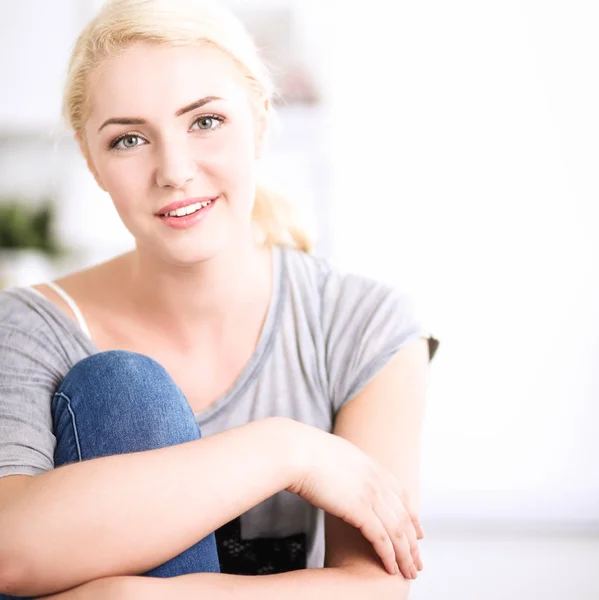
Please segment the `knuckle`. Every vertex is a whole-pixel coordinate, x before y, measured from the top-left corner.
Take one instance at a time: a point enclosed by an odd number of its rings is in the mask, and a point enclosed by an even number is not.
[[[361,511],[372,511],[372,506],[374,498],[373,497],[373,492],[369,487],[363,489],[359,496],[358,500]]]
[[[400,521],[404,527],[408,527],[411,523],[411,521],[410,517],[407,512],[403,511],[400,515]]]
[[[395,538],[400,541],[402,541],[405,536],[405,532],[403,528],[400,523],[400,525],[396,526],[395,531]]]
[[[362,529],[364,525],[364,520],[359,517],[355,515],[351,514],[350,514],[343,516],[343,520],[349,524],[350,525],[358,529]]]

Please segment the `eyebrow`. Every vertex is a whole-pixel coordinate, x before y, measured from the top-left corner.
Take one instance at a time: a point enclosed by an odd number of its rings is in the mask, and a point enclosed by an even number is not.
[[[146,124],[146,120],[140,118],[124,117],[108,118],[98,129],[98,133],[105,127],[110,124],[125,125],[137,125]],[[197,109],[211,102],[221,100],[222,98],[214,96],[207,96],[192,103],[176,111],[175,116],[179,117],[187,113]]]

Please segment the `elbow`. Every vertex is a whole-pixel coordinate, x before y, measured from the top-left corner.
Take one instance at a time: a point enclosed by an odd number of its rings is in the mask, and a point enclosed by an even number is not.
[[[7,527],[0,518],[0,530],[3,534],[0,549],[0,599],[3,598],[2,593],[11,596],[29,596],[33,595],[31,591],[32,575],[36,569],[31,569],[32,565],[29,560],[25,560],[27,555],[16,541],[24,537],[19,535],[19,528]],[[12,523],[11,519],[5,519],[4,522],[8,521]]]
[[[23,595],[22,584],[24,578],[23,571],[15,561],[11,561],[0,555],[0,594],[5,594],[9,596],[19,596]]]
[[[32,576],[32,571],[26,569],[24,565],[15,561],[3,561],[0,558],[0,599],[4,598],[4,594],[10,597],[37,597],[55,593],[61,591],[54,586],[48,585],[36,576]]]
[[[24,536],[19,524],[24,522],[23,512],[25,504],[24,497],[27,489],[33,477],[24,475],[15,475],[1,478],[0,497],[0,595],[19,596],[28,595],[22,590],[26,577],[26,568],[22,554],[18,549]]]
[[[0,553],[0,600],[6,595],[10,597],[38,597],[63,591],[66,587],[61,588],[56,579],[55,575],[48,577],[44,575],[48,570],[29,559],[24,554],[17,552],[6,552],[6,548],[1,548]]]
[[[18,584],[21,574],[18,568],[18,562],[11,556],[9,551],[12,546],[10,533],[7,535],[6,519],[0,518],[0,530],[2,533],[2,538],[0,546],[0,594],[17,595],[18,588]]]
[[[12,523],[12,519],[6,517],[4,510],[0,515],[0,530],[1,534],[0,547],[0,598],[4,598],[3,593],[12,596],[21,596],[26,594],[22,593],[22,588],[25,577],[25,566],[21,556],[16,550],[16,545],[15,541],[19,537],[13,527],[8,526],[8,523]]]

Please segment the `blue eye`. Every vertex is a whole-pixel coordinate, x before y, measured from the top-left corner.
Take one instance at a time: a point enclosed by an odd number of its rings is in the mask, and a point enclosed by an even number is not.
[[[212,130],[217,128],[224,120],[223,118],[216,115],[205,115],[195,120],[193,125],[198,125],[197,129],[204,130]]]
[[[116,139],[112,142],[110,146],[111,149],[122,150],[126,150],[133,149],[140,145],[143,140],[140,136],[129,134]]]
[[[132,150],[149,142],[139,135],[135,134],[126,134],[117,138],[109,144],[109,149],[121,152]],[[210,114],[201,116],[194,121],[190,130],[211,132],[215,130],[226,121],[222,116]]]

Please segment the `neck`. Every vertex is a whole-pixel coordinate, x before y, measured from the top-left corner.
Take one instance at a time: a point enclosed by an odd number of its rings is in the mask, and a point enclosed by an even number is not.
[[[233,245],[209,260],[190,266],[176,266],[162,262],[138,249],[127,256],[127,269],[132,288],[131,297],[135,303],[150,315],[157,328],[173,333],[179,332],[182,338],[197,335],[198,331],[218,333],[239,318],[242,314],[255,309],[259,312],[267,308],[271,294],[272,282],[272,262],[270,249],[251,243],[238,246]]]

